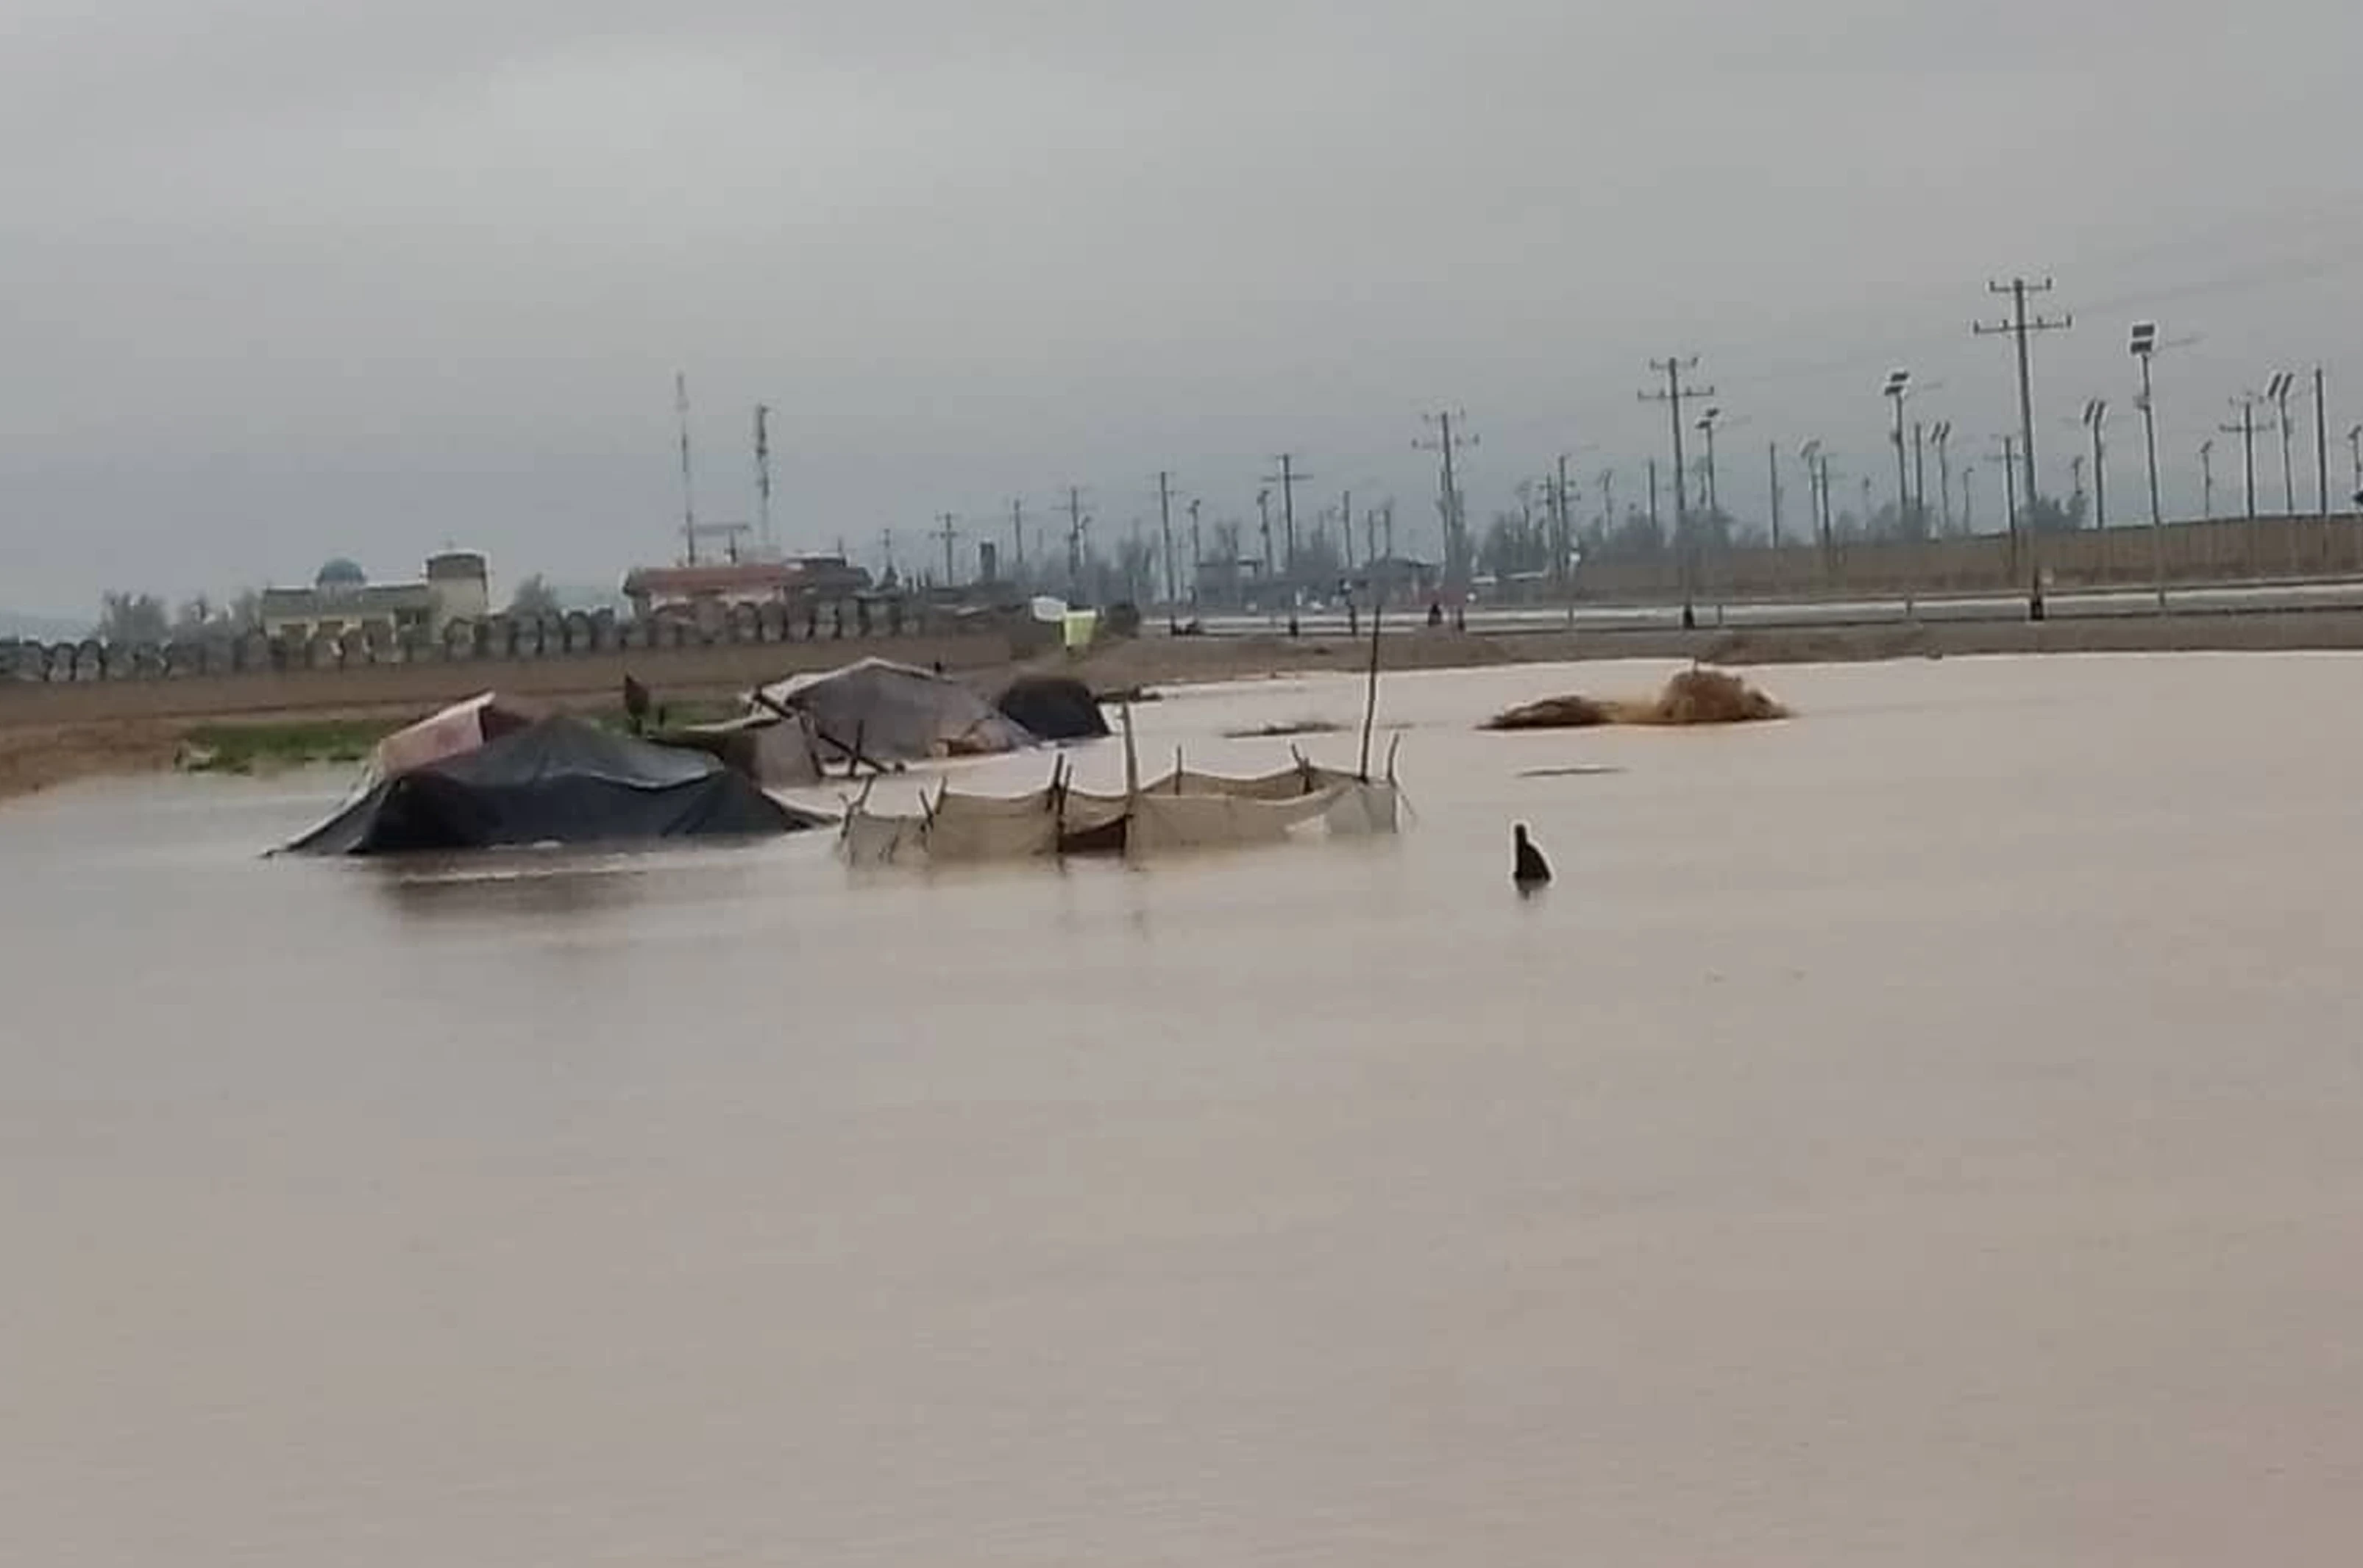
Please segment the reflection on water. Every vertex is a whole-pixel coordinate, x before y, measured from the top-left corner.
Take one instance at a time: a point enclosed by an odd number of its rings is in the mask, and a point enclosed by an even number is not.
[[[1760,731],[1475,735],[1476,717],[1550,691],[1648,692],[1663,669],[1498,670],[1389,682],[1417,826],[1400,840],[1170,861],[849,875],[819,834],[751,848],[376,866],[258,858],[327,808],[341,779],[130,781],[0,809],[6,1027],[0,1029],[0,1562],[104,1565],[758,1562],[1845,1563],[2346,1563],[2363,1524],[2363,1058],[2355,1017],[2357,763],[2348,658],[2149,658],[1779,670],[1768,683],[1804,716]],[[1345,678],[1179,695],[1140,709],[1144,756],[1251,772],[1288,749],[1220,732],[1359,712]],[[1508,887],[1510,821],[1531,821],[1559,877],[1549,899],[1521,903]],[[962,766],[964,788],[1038,787],[1038,756]],[[1083,788],[1120,778],[1117,747],[1076,751]]]
[[[716,884],[719,867],[684,863],[674,854],[587,854],[530,850],[474,856],[416,856],[340,863],[344,874],[363,879],[375,894],[405,915],[416,918],[461,915],[497,923],[535,916],[560,916],[648,902],[702,899]],[[750,878],[761,873],[743,864],[732,868],[739,878]]]

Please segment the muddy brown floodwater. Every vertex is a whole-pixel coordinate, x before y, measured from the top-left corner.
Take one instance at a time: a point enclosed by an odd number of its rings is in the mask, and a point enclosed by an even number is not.
[[[2363,663],[2351,657],[2224,656],[1924,663],[1772,671],[1795,722],[1744,731],[1474,734],[1478,717],[1553,690],[1647,694],[1664,666],[1405,676],[1385,691],[1417,821],[1401,839],[1121,867],[849,877],[819,839],[756,849],[405,871],[254,858],[324,811],[339,779],[128,781],[72,789],[1,810],[0,1562],[69,1568],[726,1564],[1856,1565],[2352,1563],[2363,1542]],[[1348,679],[1187,693],[1139,710],[1151,767],[1180,739],[1202,765],[1270,763],[1287,743],[1215,741],[1222,731],[1357,712]],[[1528,819],[1559,870],[1548,897],[1522,902],[1507,885],[1511,821]],[[975,771],[1015,787],[1046,775],[1032,757]]]

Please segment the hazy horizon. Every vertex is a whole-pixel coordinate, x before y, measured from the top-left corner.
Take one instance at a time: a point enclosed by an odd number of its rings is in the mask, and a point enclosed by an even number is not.
[[[1433,535],[1432,460],[1412,449],[1423,409],[1465,408],[1481,441],[1466,470],[1473,522],[1569,447],[1584,480],[1612,466],[1627,498],[1664,444],[1662,412],[1636,401],[1651,357],[1693,352],[1732,420],[1722,490],[1729,511],[1762,515],[1767,443],[1828,442],[1846,504],[1865,470],[1892,489],[1879,381],[1892,363],[1914,370],[1923,417],[1952,419],[1969,451],[2016,423],[2009,351],[1969,334],[1993,276],[2053,274],[2077,327],[2039,344],[2036,383],[2046,487],[2063,489],[2076,408],[2096,394],[2113,403],[2113,515],[2144,509],[2126,324],[2153,315],[2175,347],[2157,367],[2169,511],[2198,509],[2197,443],[2274,370],[2329,367],[2335,492],[2346,489],[2345,430],[2363,414],[2363,340],[2338,285],[2363,249],[2363,211],[2340,116],[2363,14],[2296,0],[2231,17],[2181,0],[2144,6],[2012,0],[1958,12],[1841,0],[1602,6],[1278,4],[820,6],[533,0],[483,8],[441,0],[324,17],[290,0],[121,0],[95,17],[55,0],[4,0],[16,36],[0,70],[0,126],[42,154],[0,174],[0,211],[21,304],[0,412],[0,606],[30,613],[85,613],[113,586],[181,595],[300,580],[337,554],[395,577],[448,540],[487,550],[496,574],[601,584],[678,547],[672,375],[690,378],[703,516],[751,513],[750,405],[771,404],[779,536],[793,549],[916,535],[946,510],[995,527],[1015,495],[1038,509],[1082,483],[1105,538],[1153,512],[1159,468],[1217,516],[1248,515],[1273,453],[1292,450],[1315,477],[1302,518],[1345,488],[1397,497],[1399,525]],[[2219,436],[2219,508],[2237,505],[2236,440]],[[2001,476],[1985,468],[1979,510],[1998,516]],[[2280,499],[2278,447],[2260,464],[2264,499]]]

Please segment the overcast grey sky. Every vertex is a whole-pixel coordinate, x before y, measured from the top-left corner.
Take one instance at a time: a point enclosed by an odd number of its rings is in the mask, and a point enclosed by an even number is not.
[[[1727,502],[1761,511],[1765,443],[1824,436],[1850,471],[1885,461],[1878,380],[1892,361],[1936,384],[1923,407],[1981,438],[2014,422],[2007,352],[1967,333],[1993,273],[2053,271],[2079,329],[2041,344],[2037,383],[2047,469],[2078,440],[2063,423],[2095,392],[2126,408],[2113,479],[2122,509],[2139,494],[2124,326],[2139,314],[2205,340],[2159,362],[2163,446],[2195,506],[2193,448],[2233,393],[2282,364],[2329,363],[2337,431],[2363,417],[2363,222],[2352,126],[2363,8],[2337,0],[1660,0],[1648,5],[1310,0],[885,0],[822,6],[801,0],[0,0],[0,232],[8,375],[0,383],[0,605],[73,611],[118,583],[174,593],[303,579],[333,553],[394,576],[447,540],[489,549],[496,573],[601,582],[676,549],[671,374],[686,370],[695,402],[703,513],[749,513],[749,406],[774,404],[781,530],[791,547],[917,530],[943,510],[984,516],[1085,483],[1104,531],[1153,513],[1153,471],[1170,466],[1214,514],[1248,513],[1270,453],[1298,450],[1321,490],[1394,491],[1404,520],[1432,526],[1432,471],[1410,447],[1423,406],[1465,405],[1483,439],[1470,481],[1480,512],[1569,445],[1636,490],[1663,424],[1632,398],[1652,355],[1696,351],[1735,419]]]

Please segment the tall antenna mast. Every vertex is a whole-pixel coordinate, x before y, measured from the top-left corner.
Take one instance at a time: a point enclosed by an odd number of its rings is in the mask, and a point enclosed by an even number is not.
[[[771,516],[771,481],[768,436],[768,406],[759,403],[754,407],[754,443],[758,499],[758,520],[759,540],[767,555],[771,551],[773,545]]]
[[[694,566],[697,559],[696,531],[692,469],[691,444],[688,421],[690,407],[684,373],[676,372],[676,408],[679,428],[679,448],[683,509],[683,526],[687,562]]]

